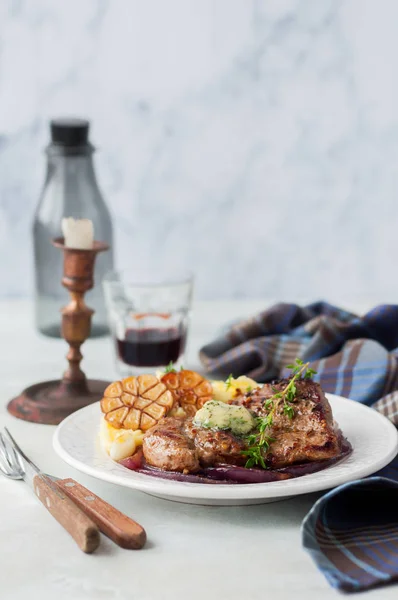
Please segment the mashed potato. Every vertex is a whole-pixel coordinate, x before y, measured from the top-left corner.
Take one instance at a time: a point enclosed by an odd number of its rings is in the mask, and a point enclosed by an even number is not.
[[[118,461],[133,455],[137,448],[142,445],[142,441],[144,433],[140,430],[120,429],[115,428],[102,417],[100,425],[100,430],[99,434],[101,446],[113,460]]]
[[[229,376],[226,381],[216,380],[211,381],[213,388],[213,399],[222,402],[228,403],[241,394],[247,393],[256,388],[261,387],[258,383],[252,379],[246,376],[241,376],[236,378]]]

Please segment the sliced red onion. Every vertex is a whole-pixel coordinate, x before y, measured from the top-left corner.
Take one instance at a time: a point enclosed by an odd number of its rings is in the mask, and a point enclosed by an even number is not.
[[[280,473],[275,470],[254,469],[231,465],[219,465],[221,466],[207,468],[203,471],[206,477],[218,480],[227,480],[242,484],[261,483],[266,483],[275,481],[284,480],[291,478],[291,475],[284,473]]]
[[[137,470],[137,472],[147,475],[159,478],[183,482],[193,483],[210,484],[229,484],[238,483],[240,482],[229,480],[216,480],[208,478],[204,475],[188,473],[188,474],[183,473],[179,472],[170,471],[166,471],[159,469],[154,468],[150,468],[146,466]]]
[[[208,467],[195,474],[189,473],[188,474],[172,471],[167,471],[153,467],[147,464],[144,459],[142,449],[140,449],[132,456],[120,461],[120,464],[131,470],[150,476],[170,480],[190,483],[213,484],[249,484],[264,483],[289,479],[298,477],[320,471],[338,462],[349,455],[352,451],[351,445],[345,438],[341,438],[340,442],[342,451],[337,457],[321,461],[316,461],[289,466],[278,469],[255,469],[242,467],[234,465],[221,465],[214,467]]]
[[[137,471],[142,468],[143,464],[143,452],[141,448],[131,456],[121,460],[118,462],[127,468],[134,471]]]

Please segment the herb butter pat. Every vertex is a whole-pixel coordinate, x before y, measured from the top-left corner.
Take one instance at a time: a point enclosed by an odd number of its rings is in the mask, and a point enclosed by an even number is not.
[[[250,412],[244,406],[239,406],[229,405],[223,402],[212,400],[205,403],[203,407],[197,412],[193,420],[195,425],[211,429],[224,430],[230,430],[237,435],[243,435],[249,433],[255,426],[255,421]]]

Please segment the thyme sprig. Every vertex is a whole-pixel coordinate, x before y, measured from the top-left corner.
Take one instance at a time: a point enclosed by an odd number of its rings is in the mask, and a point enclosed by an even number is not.
[[[272,427],[275,413],[282,403],[283,412],[289,419],[293,419],[295,412],[292,404],[296,398],[297,388],[295,382],[300,378],[309,379],[317,372],[309,367],[309,363],[304,363],[301,359],[296,359],[294,363],[285,367],[292,371],[291,377],[288,383],[283,389],[279,391],[274,386],[272,389],[274,393],[269,399],[265,400],[264,405],[265,409],[269,410],[266,416],[257,418],[257,425],[258,429],[256,433],[247,436],[246,441],[248,445],[247,449],[241,453],[247,457],[245,467],[250,468],[259,465],[265,469],[266,467],[264,457],[268,451],[271,443],[276,440],[266,432]]]

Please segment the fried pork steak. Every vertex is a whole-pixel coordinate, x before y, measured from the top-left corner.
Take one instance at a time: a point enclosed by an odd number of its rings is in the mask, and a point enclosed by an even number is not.
[[[277,468],[297,463],[317,461],[333,458],[341,452],[339,433],[335,429],[330,405],[319,384],[307,379],[298,379],[296,383],[297,392],[295,400],[291,404],[294,411],[293,419],[283,413],[283,405],[281,404],[276,411],[273,420],[273,425],[269,430],[268,435],[275,440],[271,444],[266,456],[266,462],[270,467]],[[286,387],[288,380],[282,380],[272,384],[266,384],[250,393],[237,399],[236,403],[244,406],[258,416],[264,416],[270,411],[265,406],[265,401]]]
[[[185,424],[183,420],[170,417],[166,417],[161,420],[145,434],[143,441],[143,452],[146,462],[150,465],[169,471],[194,472],[199,470],[199,462],[192,439],[186,435],[184,428]]]
[[[222,464],[233,464],[242,465],[246,462],[241,452],[246,447],[243,440],[226,431],[217,431],[195,426],[190,419],[185,422],[176,418],[166,417],[146,433],[143,440],[143,452],[146,462],[150,465],[169,471],[192,472],[198,471],[200,467]]]
[[[272,468],[278,468],[293,464],[325,460],[338,456],[341,451],[339,434],[335,429],[330,405],[319,385],[310,380],[296,380],[296,399],[291,403],[294,413],[292,418],[284,414],[282,402],[275,411],[272,426],[266,433],[273,439],[264,458],[267,465]],[[245,465],[246,457],[241,453],[246,447],[245,439],[238,437],[227,431],[219,431],[195,426],[191,419],[185,421],[167,416],[145,434],[143,442],[143,452],[146,462],[150,465],[167,471],[196,472],[202,467],[224,464]],[[243,405],[255,415],[265,417],[271,408],[264,403],[288,384],[288,380],[282,380],[272,384],[268,384],[236,399],[233,403]]]

